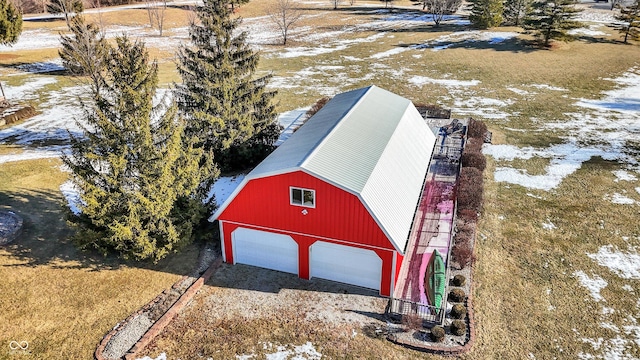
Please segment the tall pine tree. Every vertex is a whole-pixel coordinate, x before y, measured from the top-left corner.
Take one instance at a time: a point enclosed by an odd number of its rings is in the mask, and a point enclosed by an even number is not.
[[[640,0],[636,0],[630,7],[620,6],[620,14],[614,17],[619,21],[612,26],[625,37],[624,38],[623,43],[628,43],[628,39],[635,40],[640,40]]]
[[[228,0],[204,0],[203,5],[196,8],[197,20],[190,25],[191,46],[183,46],[178,53],[178,70],[183,83],[176,85],[175,96],[180,110],[187,118],[186,133],[199,138],[199,145],[211,156],[215,155],[217,164],[224,170],[247,168],[261,161],[273,148],[273,144],[279,135],[278,126],[275,122],[275,108],[272,100],[276,93],[265,89],[271,76],[255,77],[259,57],[246,43],[246,33],[238,31],[240,19],[230,19],[231,12]],[[202,184],[206,189],[211,185],[210,178]]]
[[[104,78],[95,87],[101,87],[100,91],[93,91],[90,103],[85,105],[86,122],[89,126],[84,127],[84,138],[71,137],[72,151],[70,156],[65,156],[63,160],[73,173],[73,181],[79,190],[81,200],[79,216],[70,216],[70,222],[77,227],[76,242],[83,247],[93,247],[105,253],[115,251],[125,258],[158,260],[191,241],[194,226],[207,215],[201,198],[195,194],[202,172],[211,170],[199,167],[202,151],[194,148],[188,138],[184,137],[183,128],[177,116],[177,106],[153,106],[153,99],[157,91],[158,71],[156,62],[149,64],[148,55],[143,43],[133,43],[126,37],[119,37],[106,56]]]
[[[470,0],[471,4],[471,12],[469,16],[469,19],[474,26],[478,28],[484,29],[498,26],[502,23],[503,15],[503,0]]]
[[[567,41],[574,39],[567,31],[576,28],[582,27],[581,23],[574,20],[575,15],[582,10],[575,8],[575,0],[537,0],[532,3],[530,9],[525,18],[523,24],[524,29],[535,30],[537,34],[543,41],[543,46],[548,47],[551,39],[557,39]]]
[[[504,22],[509,25],[516,26],[521,26],[522,20],[526,14],[531,1],[529,0],[506,0],[504,3],[504,9],[503,14]]]
[[[6,0],[0,0],[0,44],[9,45],[16,43],[22,30],[22,15],[14,5],[14,4]]]
[[[63,14],[68,27],[70,27],[70,22],[72,18],[73,14],[77,14],[82,13],[84,9],[83,0],[51,0],[47,5],[47,12],[55,15],[59,14]]]
[[[62,47],[58,52],[62,60],[63,65],[67,68],[72,75],[83,76],[90,76],[92,79],[92,84],[99,84],[99,82],[107,49],[107,44],[97,25],[91,23],[87,23],[82,15],[75,15],[70,22],[71,35],[61,35],[61,43]]]

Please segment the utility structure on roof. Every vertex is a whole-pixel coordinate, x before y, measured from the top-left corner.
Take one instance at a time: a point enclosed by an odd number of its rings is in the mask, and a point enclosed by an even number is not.
[[[304,279],[321,278],[378,290],[382,296],[392,295],[435,142],[435,136],[410,100],[374,86],[370,86],[337,95],[252,171],[247,176],[210,219],[219,221],[224,261],[228,263],[241,263],[295,274]]]

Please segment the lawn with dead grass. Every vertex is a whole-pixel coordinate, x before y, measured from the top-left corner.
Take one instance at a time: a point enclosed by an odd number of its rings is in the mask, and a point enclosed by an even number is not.
[[[287,47],[277,45],[277,34],[264,16],[272,0],[260,0],[238,10],[261,56],[259,75],[272,74],[271,87],[277,90],[278,112],[309,106],[320,97],[374,84],[418,102],[452,108],[454,117],[474,116],[488,123],[495,144],[514,146],[512,152],[533,153],[511,159],[489,156],[485,177],[485,205],[479,225],[474,272],[474,308],[477,336],[473,349],[463,359],[536,358],[640,357],[637,342],[639,277],[623,277],[599,263],[597,254],[612,250],[631,260],[640,241],[639,208],[640,186],[637,180],[625,180],[620,171],[640,176],[632,161],[640,156],[640,140],[633,136],[637,115],[586,109],[578,103],[603,99],[606,93],[622,86],[615,79],[640,65],[638,45],[620,45],[618,33],[595,23],[601,35],[580,35],[577,42],[557,43],[552,50],[540,50],[531,43],[532,37],[517,28],[490,29],[489,37],[507,33],[506,40],[492,43],[467,25],[450,22],[436,28],[427,23],[388,20],[394,17],[412,18],[421,14],[398,7],[391,13],[381,9],[383,3],[367,2],[332,10],[329,3],[304,2],[305,16],[297,25]],[[79,252],[69,242],[70,231],[64,224],[59,186],[68,176],[59,170],[59,160],[42,160],[0,164],[0,208],[13,210],[25,218],[25,234],[14,244],[0,250],[1,305],[0,342],[27,340],[34,358],[88,358],[103,334],[183,274],[195,260],[194,248],[157,266],[140,266]],[[166,330],[145,354],[156,356],[165,351],[169,358],[231,358],[244,354],[265,355],[311,342],[316,351],[330,358],[436,358],[396,346],[383,339],[367,336],[362,323],[337,323],[308,317],[316,311],[307,300],[330,306],[336,291],[301,290],[305,282],[290,275],[271,301],[277,303],[280,295],[293,305],[284,309],[257,302],[248,314],[201,315],[224,311],[224,305],[206,300],[217,296],[231,302],[263,297],[264,290],[234,288],[214,276],[192,303]],[[148,28],[145,10],[127,10],[103,14],[103,20],[118,29],[140,28],[148,42],[151,55],[159,60],[163,85],[179,80],[173,63],[175,46],[185,39],[188,11],[171,7],[163,40]],[[53,96],[74,86],[66,76],[22,74],[2,79],[16,88],[32,78],[48,81],[30,100],[45,113]],[[56,48],[0,53],[0,66],[51,60],[56,57]],[[530,179],[531,185],[494,180],[494,175],[511,168]],[[556,179],[549,175],[552,168],[572,167],[578,157],[580,166]],[[29,22],[25,29],[61,27],[64,22]],[[15,152],[16,141],[9,139],[0,144],[0,155]],[[538,178],[557,182],[545,189],[533,186]],[[243,272],[247,267],[224,265],[224,273]],[[580,154],[591,151],[597,155],[584,157]],[[291,294],[301,299],[296,307]],[[405,0],[396,6],[411,6]]]
[[[59,189],[60,184],[67,180],[68,174],[60,170],[61,163],[57,158],[0,164],[0,210],[13,211],[24,219],[23,234],[13,243],[0,248],[0,292],[1,296],[0,309],[0,359],[9,359],[24,355],[21,350],[12,352],[7,345],[12,341],[27,341],[29,358],[44,359],[89,359],[101,339],[112,327],[190,271],[198,255],[197,247],[191,247],[183,253],[157,265],[128,263],[111,257],[105,258],[94,253],[78,251],[70,241],[71,232],[64,219],[63,208],[64,201]]]

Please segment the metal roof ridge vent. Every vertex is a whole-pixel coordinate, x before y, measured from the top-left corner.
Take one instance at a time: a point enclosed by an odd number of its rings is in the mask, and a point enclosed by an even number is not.
[[[355,111],[371,91],[374,88],[378,88],[374,85],[370,85],[370,86],[362,88],[351,90],[352,91],[356,91],[362,89],[367,89],[354,104],[335,124],[332,128],[310,152],[302,160],[299,165],[300,168],[304,168],[308,161],[313,158],[316,154],[328,140],[337,130],[344,121],[347,118]]]

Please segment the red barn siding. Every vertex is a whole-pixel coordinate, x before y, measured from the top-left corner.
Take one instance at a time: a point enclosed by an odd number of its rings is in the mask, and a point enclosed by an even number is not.
[[[373,247],[396,250],[358,198],[354,195],[301,171],[262,178],[250,180],[220,215],[218,220],[235,222],[273,229],[277,229],[320,237],[341,240],[368,245]],[[315,190],[315,208],[290,205],[290,187],[297,187]],[[307,215],[301,213],[306,209]]]

